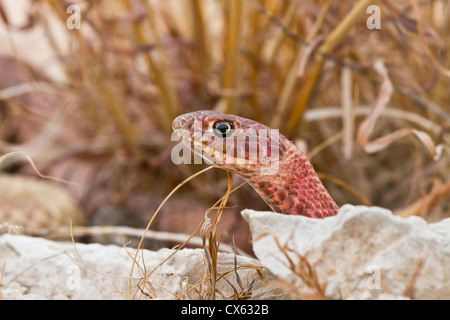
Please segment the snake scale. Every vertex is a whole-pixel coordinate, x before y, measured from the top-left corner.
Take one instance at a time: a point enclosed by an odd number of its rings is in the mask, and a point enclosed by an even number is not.
[[[337,214],[339,208],[327,191],[304,153],[288,139],[274,130],[258,122],[238,116],[220,113],[213,111],[205,110],[192,112],[178,116],[173,122],[172,126],[178,137],[189,149],[208,163],[212,163],[221,168],[240,176],[253,187],[256,191],[275,212],[294,215],[301,215],[313,218],[323,218]]]

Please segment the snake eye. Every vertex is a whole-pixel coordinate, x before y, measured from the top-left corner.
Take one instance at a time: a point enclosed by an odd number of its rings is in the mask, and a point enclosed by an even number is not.
[[[213,129],[215,135],[222,138],[228,137],[232,134],[234,129],[234,125],[232,122],[226,121],[219,121],[214,124]]]

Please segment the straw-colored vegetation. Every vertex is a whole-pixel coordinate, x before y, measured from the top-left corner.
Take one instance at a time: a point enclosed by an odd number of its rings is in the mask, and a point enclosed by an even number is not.
[[[179,114],[201,109],[213,109],[254,119],[275,128],[304,149],[337,203],[365,204],[386,207],[403,216],[418,215],[430,220],[438,220],[450,216],[450,3],[445,0],[360,1],[185,0],[155,1],[148,0],[76,1],[81,9],[81,29],[67,29],[67,2],[54,0],[37,0],[25,9],[25,20],[17,24],[9,7],[0,1],[0,20],[9,36],[1,40],[11,53],[0,55],[0,155],[19,150],[29,155],[44,174],[77,183],[79,190],[66,185],[78,200],[87,219],[93,221],[104,206],[118,208],[122,215],[111,223],[143,227],[169,192],[186,178],[203,168],[198,165],[176,165],[171,162],[171,122]],[[218,206],[216,219],[196,234],[210,240],[205,262],[210,275],[216,275],[215,261],[220,234],[217,229],[223,207],[238,205],[236,212],[244,208],[268,209],[248,186],[230,194],[227,177],[221,170],[210,170],[178,191],[168,201],[188,199],[207,208],[225,194]],[[23,48],[15,39],[34,33],[37,48],[44,42],[53,59],[38,62],[32,47]],[[369,29],[365,23],[372,15],[365,10],[374,3],[380,7],[380,29]],[[2,170],[24,174],[32,172],[28,163],[2,163]],[[198,296],[214,298],[214,277],[210,277],[211,290]],[[193,224],[202,224],[202,214]],[[249,244],[243,239],[237,246]]]

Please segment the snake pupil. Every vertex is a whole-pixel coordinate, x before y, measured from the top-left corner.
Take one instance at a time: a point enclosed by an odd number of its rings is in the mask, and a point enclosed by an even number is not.
[[[234,128],[234,124],[230,122],[226,121],[222,121],[220,122],[216,122],[213,127],[214,131],[214,133],[216,136],[224,138],[230,136],[232,133]]]

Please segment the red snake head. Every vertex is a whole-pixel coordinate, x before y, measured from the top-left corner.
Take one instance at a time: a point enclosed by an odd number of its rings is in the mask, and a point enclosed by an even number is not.
[[[316,218],[320,218],[335,215],[339,208],[326,190],[304,153],[290,141],[275,130],[255,121],[237,116],[224,114],[211,111],[197,111],[177,117],[173,122],[173,128],[178,137],[189,149],[189,156],[191,151],[209,164],[213,163],[219,167],[239,175],[252,186],[275,212],[290,214],[298,214]]]
[[[286,150],[287,146],[285,142],[286,138],[282,137],[278,131],[252,120],[232,115],[228,115],[212,111],[204,110],[181,115],[174,120],[172,126],[181,141],[193,151],[196,155],[200,155],[207,163],[212,163],[224,169],[246,177],[254,174],[267,175],[275,174],[279,167],[280,160]]]

